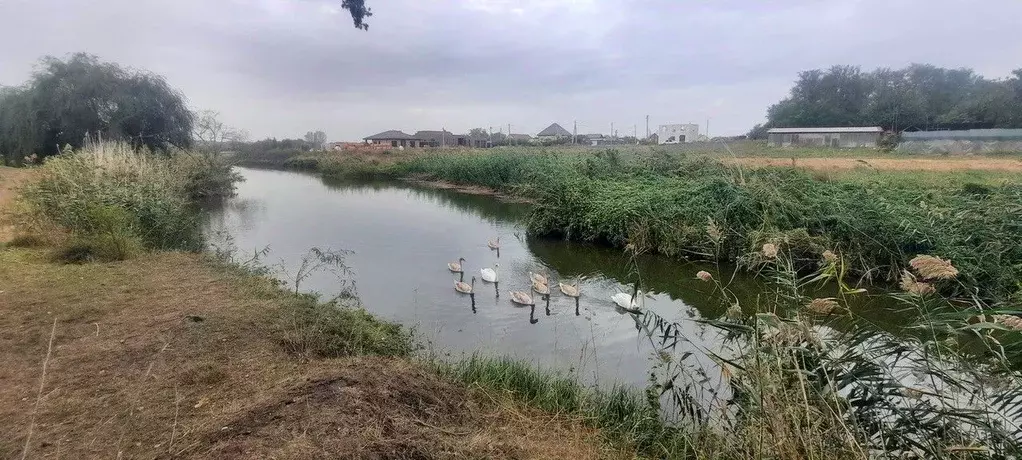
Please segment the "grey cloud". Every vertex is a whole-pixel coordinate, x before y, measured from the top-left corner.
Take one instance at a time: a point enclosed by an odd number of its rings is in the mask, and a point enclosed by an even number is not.
[[[1002,76],[1018,65],[1022,44],[1015,38],[1022,5],[1014,0],[992,0],[969,6],[954,0],[757,1],[599,0],[374,0],[369,32],[355,30],[336,0],[157,0],[149,2],[114,0],[89,4],[73,0],[7,0],[0,3],[0,17],[13,18],[15,26],[0,31],[0,42],[18,44],[0,49],[0,85],[23,82],[39,55],[87,51],[113,61],[157,71],[188,95],[192,106],[221,110],[227,122],[246,128],[255,135],[294,136],[314,128],[325,129],[334,139],[354,139],[384,129],[468,128],[512,123],[527,132],[538,131],[554,120],[568,126],[577,118],[583,131],[608,131],[612,121],[624,132],[643,123],[647,113],[656,122],[713,120],[714,134],[738,134],[763,118],[767,105],[783,97],[800,70],[842,64],[901,67],[911,62],[972,67],[991,76]]]

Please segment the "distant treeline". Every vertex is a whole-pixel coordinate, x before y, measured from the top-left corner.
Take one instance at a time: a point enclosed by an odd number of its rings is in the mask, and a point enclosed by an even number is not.
[[[768,123],[756,126],[750,133],[750,137],[763,138],[767,129],[774,127],[875,126],[896,131],[906,130],[1009,128],[1022,128],[1022,68],[1013,71],[1009,78],[997,80],[987,79],[966,68],[949,69],[923,64],[914,64],[899,70],[884,68],[865,73],[858,66],[835,66],[825,70],[802,71],[789,96],[768,109]]]

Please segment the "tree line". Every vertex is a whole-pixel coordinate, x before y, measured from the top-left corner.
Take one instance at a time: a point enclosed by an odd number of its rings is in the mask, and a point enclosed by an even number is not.
[[[1022,128],[1022,68],[1013,71],[1007,79],[988,79],[967,68],[948,69],[926,64],[914,64],[902,69],[880,68],[866,73],[857,66],[834,66],[825,70],[818,69],[801,72],[788,97],[768,108],[767,123],[753,127],[749,137],[762,138],[768,128],[780,127],[880,126],[890,131],[1001,128]]]

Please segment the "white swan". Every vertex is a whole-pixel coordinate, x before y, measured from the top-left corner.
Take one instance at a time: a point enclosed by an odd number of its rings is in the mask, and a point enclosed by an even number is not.
[[[481,278],[483,282],[492,283],[496,283],[498,280],[497,269],[499,268],[499,264],[495,264],[493,268],[484,268],[480,270],[481,274]]]
[[[472,294],[476,277],[473,276],[471,280],[471,285],[460,281],[456,281],[454,287],[455,290],[461,293],[468,294]]]
[[[465,260],[464,258],[459,258],[457,262],[450,262],[447,264],[450,271],[456,273],[462,273],[463,271],[462,265]]]
[[[489,240],[487,244],[489,248],[494,250],[496,249],[500,249],[500,238],[499,236],[494,240]]]
[[[533,283],[549,284],[548,281],[547,277],[543,275],[531,272],[529,272],[530,279],[531,279]]]
[[[513,291],[509,293],[511,302],[518,305],[523,306],[534,306],[534,303],[531,297],[528,293],[520,291]]]
[[[621,292],[615,294],[610,298],[618,307],[630,313],[640,313],[643,308],[643,304],[642,299],[643,295],[640,291],[636,290],[634,296]]]

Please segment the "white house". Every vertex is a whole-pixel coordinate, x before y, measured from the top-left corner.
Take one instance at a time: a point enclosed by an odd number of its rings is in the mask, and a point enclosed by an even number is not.
[[[695,142],[699,140],[699,124],[669,124],[667,125],[660,125],[657,132],[658,140],[659,144],[674,144]]]

